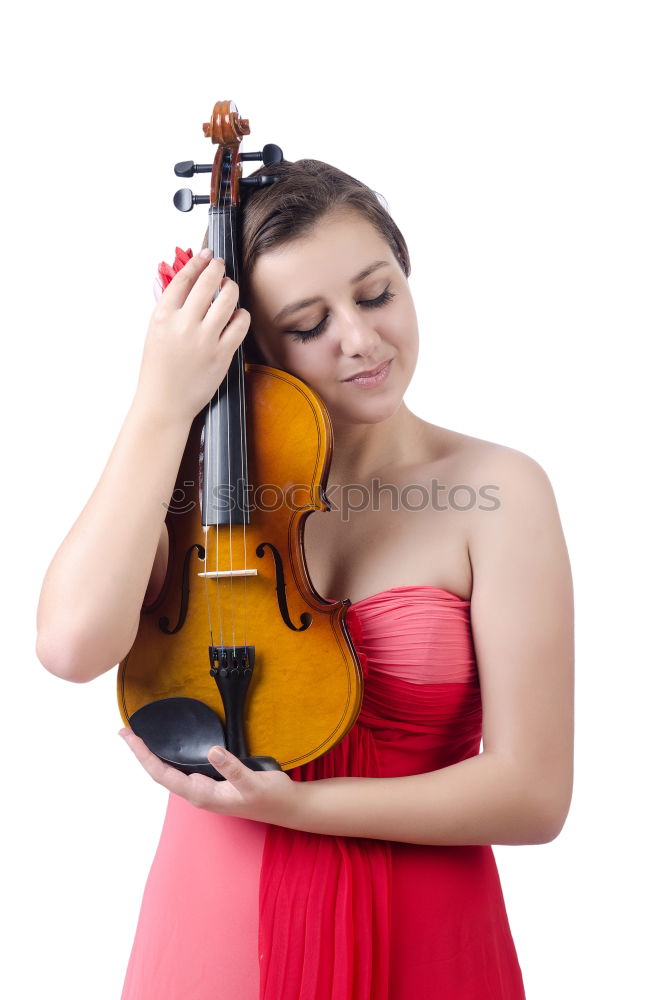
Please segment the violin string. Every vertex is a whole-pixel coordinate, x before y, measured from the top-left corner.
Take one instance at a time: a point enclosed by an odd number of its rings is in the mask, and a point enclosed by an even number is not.
[[[244,471],[248,477],[247,464],[245,390],[245,378],[243,356],[243,346],[239,344],[238,353],[239,417],[241,474],[240,479],[241,494],[238,499],[241,505],[241,511],[243,531],[243,554],[244,558],[243,575],[243,637],[244,655],[246,655],[247,643],[247,535],[246,527],[247,521],[247,511],[245,506],[247,483],[244,479]],[[238,252],[234,239],[234,229],[231,225],[232,251],[233,267],[236,281],[240,279]],[[235,219],[237,227],[241,227],[241,207],[236,210]],[[236,308],[240,307],[239,301]]]
[[[217,214],[213,206],[210,206],[209,217],[209,225],[208,246],[212,249],[212,253],[216,256],[218,248]],[[205,477],[205,506],[207,513],[207,520],[209,523],[209,513],[211,509],[210,487],[213,469],[209,468]],[[218,645],[223,645],[223,622],[219,588],[220,584],[217,579],[218,615],[219,640]],[[211,414],[213,413],[212,400],[208,405],[210,418],[208,422],[209,433],[205,445],[205,449],[211,458],[211,451],[210,447],[213,437]],[[218,644],[214,640],[209,597],[209,577],[205,575],[205,580],[208,598],[211,640],[211,646]],[[204,526],[205,536],[205,574],[208,572],[207,555],[208,557],[209,524]],[[218,571],[218,526],[216,526],[216,568]],[[216,413],[219,413],[220,393],[220,386],[216,392]]]
[[[220,404],[221,385],[219,385],[216,392],[218,431],[216,456],[217,466],[214,470],[213,480],[216,503],[222,503],[220,487],[221,445],[222,419],[222,412]],[[223,236],[224,238],[224,231],[220,223],[222,219],[223,205],[222,202],[214,211],[214,223],[217,234],[214,251],[214,257],[224,257],[225,251]],[[216,582],[219,620],[222,624],[222,600],[223,578],[218,576]],[[216,562],[215,567],[217,573],[221,571],[219,549],[220,525],[216,524],[215,528],[216,534]],[[215,299],[220,293],[220,287],[215,292]],[[221,626],[221,646],[223,643],[223,635]]]
[[[233,536],[232,532],[233,520],[232,471],[232,455],[230,445],[231,438],[230,433],[231,412],[230,401],[230,368],[226,377],[227,381],[227,389],[226,396],[228,403],[227,408],[227,433],[226,437],[227,445],[228,489],[229,519],[229,529],[230,601],[232,628],[232,643],[233,653],[236,657],[235,620],[234,589],[233,546]],[[227,252],[226,225],[229,221],[230,233],[232,228],[231,221],[226,212],[228,201],[227,191],[224,190],[223,221],[223,258],[226,262],[226,275],[227,273]],[[220,447],[218,452],[220,464]]]
[[[217,398],[219,402],[217,409],[217,446],[216,453],[217,465],[214,478],[214,489],[217,504],[222,504],[229,501],[223,497],[221,478],[221,447],[223,428],[223,411],[220,404],[222,381],[217,390]],[[225,220],[226,194],[222,189],[222,199],[215,213],[215,222],[218,234],[217,256],[226,260],[226,243]],[[219,613],[219,619],[222,624],[223,616],[223,596],[225,592],[224,585],[226,578],[219,576],[217,580],[217,590]],[[230,554],[230,573],[229,577],[230,589],[230,605],[232,608],[232,515],[230,507],[230,521],[228,535]],[[219,551],[221,535],[221,524],[216,524],[216,571],[221,572],[222,560]],[[225,391],[226,404],[225,408],[226,420],[229,420],[229,374]],[[227,451],[228,480],[230,476],[230,455]],[[221,645],[225,644],[221,630]],[[216,298],[220,293],[220,286],[216,293]],[[222,175],[219,184],[223,185]]]
[[[249,514],[248,476],[249,474],[247,456],[246,425],[245,380],[245,373],[243,365],[243,341],[240,347],[241,371],[240,398],[241,441],[242,471],[246,470],[246,481],[243,485],[242,502],[243,536],[244,562],[244,570],[247,571],[247,532],[246,527]],[[244,578],[244,593],[243,612],[244,634],[244,648],[246,652],[247,640],[247,575],[245,571]]]
[[[208,561],[207,563],[208,549],[208,525],[202,524],[203,537],[204,541],[204,586],[207,608],[209,632],[210,636],[210,645],[214,645],[213,624],[212,620],[210,594],[209,581],[207,575]]]

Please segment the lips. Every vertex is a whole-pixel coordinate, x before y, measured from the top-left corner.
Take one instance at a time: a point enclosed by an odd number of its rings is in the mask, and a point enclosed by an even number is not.
[[[351,381],[360,377],[365,378],[375,376],[385,368],[389,364],[392,359],[388,359],[372,370],[359,372],[343,381]]]

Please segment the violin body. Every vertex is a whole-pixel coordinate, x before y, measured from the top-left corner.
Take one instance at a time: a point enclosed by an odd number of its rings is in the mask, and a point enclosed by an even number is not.
[[[262,365],[244,364],[246,439],[251,484],[260,484],[248,524],[205,526],[201,525],[201,458],[204,452],[204,410],[193,423],[166,519],[170,545],[167,570],[161,593],[151,605],[143,609],[136,639],[118,672],[118,701],[125,724],[132,725],[133,712],[160,699],[187,698],[204,703],[221,718],[229,749],[240,756],[274,757],[284,771],[304,764],[331,749],[353,725],[360,710],[363,690],[363,672],[344,623],[349,600],[331,602],[319,596],[312,587],[304,559],[303,534],[305,518],[314,510],[329,510],[324,494],[332,447],[332,427],[323,401],[300,380],[283,371]],[[233,747],[228,736],[227,715],[215,678],[210,675],[210,626],[215,639],[222,635],[224,645],[255,649],[243,709],[244,739]],[[200,576],[209,565],[251,574],[213,577]],[[212,774],[201,760],[201,766],[180,767]],[[163,756],[178,767],[172,753]]]

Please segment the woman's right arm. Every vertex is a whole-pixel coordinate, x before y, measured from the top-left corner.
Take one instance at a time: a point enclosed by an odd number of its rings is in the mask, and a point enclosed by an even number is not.
[[[165,422],[135,399],[132,404],[98,485],[50,564],[42,588],[37,615],[37,655],[44,666],[54,674],[73,681],[88,681],[114,666],[126,655],[136,636],[140,614],[172,490],[190,428],[182,421]]]
[[[227,372],[231,359],[248,329],[251,318],[245,309],[236,309],[238,286],[223,275],[223,262],[193,257],[175,276],[162,295],[150,321],[136,394],[105,468],[93,494],[53,558],[44,579],[37,614],[37,656],[48,671],[70,681],[86,682],[117,665],[130,650],[136,635],[147,590],[154,597],[164,571],[163,558],[167,553],[165,517],[193,418],[206,405]],[[218,285],[222,288],[216,300],[211,301]]]

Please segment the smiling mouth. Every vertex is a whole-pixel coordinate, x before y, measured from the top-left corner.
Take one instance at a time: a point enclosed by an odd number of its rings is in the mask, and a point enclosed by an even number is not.
[[[371,378],[382,372],[390,363],[392,359],[388,359],[373,370],[359,373],[343,381],[352,381],[361,378]]]

